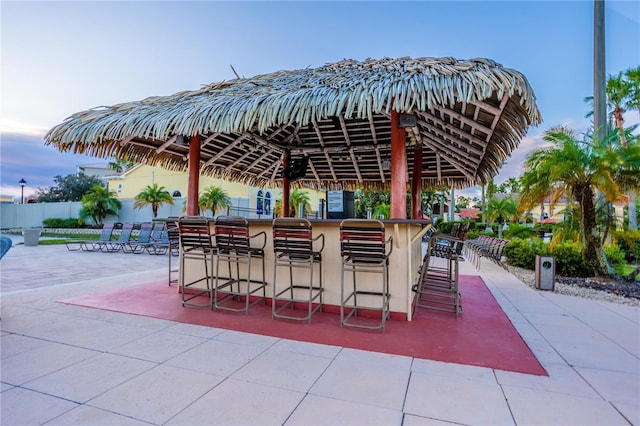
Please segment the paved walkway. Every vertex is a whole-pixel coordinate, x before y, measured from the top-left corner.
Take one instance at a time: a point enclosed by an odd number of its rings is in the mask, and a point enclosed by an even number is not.
[[[640,308],[534,291],[498,267],[484,260],[481,276],[550,376],[544,377],[294,341],[61,304],[56,300],[162,280],[166,275],[166,256],[68,252],[64,246],[16,246],[0,262],[1,296],[1,425],[6,425],[233,424],[346,424],[415,425],[419,424],[564,425],[640,425]],[[479,274],[466,261],[462,273]]]

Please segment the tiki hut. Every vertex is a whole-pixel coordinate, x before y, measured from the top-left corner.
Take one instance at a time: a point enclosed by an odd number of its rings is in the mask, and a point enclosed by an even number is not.
[[[486,182],[495,175],[531,125],[538,125],[541,120],[532,89],[523,74],[486,59],[458,60],[451,58],[405,58],[392,59],[343,60],[316,68],[284,71],[214,83],[196,90],[92,109],[74,114],[48,132],[44,139],[61,150],[107,158],[111,156],[175,170],[189,170],[188,159],[197,158],[198,173],[264,187],[281,186],[283,174],[296,186],[329,189],[388,188],[393,180],[392,169],[412,175],[413,185],[431,187],[442,184],[459,188]],[[193,157],[188,142],[197,136],[199,140],[199,157]],[[396,152],[404,150],[402,155],[392,155],[392,135],[396,132]]]

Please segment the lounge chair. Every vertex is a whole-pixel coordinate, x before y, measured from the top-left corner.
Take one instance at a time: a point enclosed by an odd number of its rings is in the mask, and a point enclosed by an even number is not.
[[[114,241],[109,241],[100,243],[100,249],[101,251],[113,253],[121,250],[124,245],[130,242],[133,229],[134,225],[133,223],[126,223],[122,225],[120,234],[118,240]]]
[[[152,232],[154,228],[153,224],[149,222],[140,224],[140,230],[138,236],[136,240],[131,240],[126,243],[122,243],[122,248],[123,252],[128,253],[139,254],[145,251],[147,247],[152,241]]]
[[[100,244],[110,241],[115,225],[114,223],[104,223],[100,236],[98,240],[71,240],[64,243],[69,251],[76,251],[80,250],[85,251],[96,251],[100,249]]]
[[[164,222],[158,222],[154,227],[154,233],[152,236],[151,241],[146,247],[148,253],[155,255],[162,255],[166,253],[169,249],[169,240],[166,223]]]

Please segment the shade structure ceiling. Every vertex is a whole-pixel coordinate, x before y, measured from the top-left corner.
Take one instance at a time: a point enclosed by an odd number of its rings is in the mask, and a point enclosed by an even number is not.
[[[112,155],[139,163],[156,164],[172,170],[187,170],[188,142],[192,136],[201,135],[201,174],[267,187],[280,187],[284,156],[289,156],[292,164],[307,163],[295,185],[322,189],[387,188],[390,182],[391,109],[415,120],[406,127],[407,167],[411,173],[415,146],[423,146],[421,181],[426,188],[441,185],[465,187],[485,182],[497,173],[503,162],[517,146],[529,127],[541,122],[533,91],[523,74],[486,59],[459,60],[452,58],[386,58],[378,60],[345,60],[320,67],[274,73],[210,84],[200,89],[88,110],[74,114],[48,132],[44,141],[62,150],[108,158]]]

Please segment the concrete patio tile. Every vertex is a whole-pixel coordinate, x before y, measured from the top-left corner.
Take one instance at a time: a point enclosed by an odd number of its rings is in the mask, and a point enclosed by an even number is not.
[[[248,333],[231,330],[226,330],[213,338],[216,340],[239,344],[259,347],[265,349],[273,345],[280,339],[276,337]]]
[[[67,320],[69,318],[65,315],[53,312],[43,311],[13,306],[15,307],[9,308],[10,304],[2,303],[2,319],[0,322],[0,326],[4,332],[21,333],[35,328],[49,326],[54,323]]]
[[[224,378],[222,377],[166,365],[159,365],[112,389],[87,402],[88,405],[106,410],[121,415],[126,416],[156,424],[164,423],[220,383]]]
[[[470,380],[459,377],[449,377],[412,372],[404,408],[404,413],[440,420],[466,424],[504,425],[514,423],[506,400],[499,385],[483,380]]]
[[[452,424],[451,422],[438,420],[409,414],[405,414],[403,418],[402,426],[451,426]]]
[[[407,357],[355,350],[343,349],[336,357],[309,392],[311,394],[360,403],[398,411],[402,410],[405,394],[409,380],[411,364],[411,358]]]
[[[503,390],[507,398],[517,425],[542,425],[546,424],[563,425],[625,425],[629,424],[616,410],[612,405],[601,399],[586,398],[578,396],[571,396],[565,395],[561,397],[557,393],[512,386],[503,386]]]
[[[112,354],[104,353],[34,380],[23,385],[23,387],[76,402],[83,403],[136,376],[154,367],[154,363]]]
[[[449,363],[424,359],[416,359],[413,360],[411,370],[412,372],[451,377],[458,377],[476,381],[485,381],[491,383],[497,383],[495,375],[493,370],[489,368]]]
[[[272,349],[297,353],[317,356],[334,359],[342,348],[338,346],[327,345],[323,344],[299,341],[287,339],[281,339],[271,347]]]
[[[613,406],[628,420],[630,424],[636,426],[640,425],[640,409],[637,404],[629,404],[613,402]]]
[[[172,323],[173,325],[165,330],[167,332],[183,334],[192,336],[201,337],[207,339],[211,339],[226,331],[220,328],[211,327],[192,324],[182,323]]]
[[[208,340],[204,338],[175,333],[160,331],[140,338],[136,340],[117,347],[110,350],[110,352],[130,357],[154,362],[161,363],[173,358],[194,347]]]
[[[529,348],[543,367],[550,365],[556,364],[567,365],[564,360],[555,349],[535,327],[528,323],[518,323],[513,325]]]
[[[95,350],[104,351],[117,347],[155,332],[153,330],[137,327],[133,327],[99,320],[85,319],[80,319],[72,317],[66,317],[69,319],[44,326],[30,329],[29,335],[66,344]]]
[[[304,426],[311,425],[402,425],[402,411],[398,410],[392,410],[363,404],[314,395],[307,395],[286,422],[285,425],[291,426],[298,425]]]
[[[1,421],[3,425],[31,425],[42,424],[74,408],[78,405],[70,401],[17,387],[1,393],[0,411],[1,415]]]
[[[625,373],[599,369],[583,368],[577,368],[577,373],[581,375],[587,382],[597,390],[599,394],[607,400],[616,403],[629,404],[636,407],[636,412],[640,412],[640,382],[636,376]]]
[[[328,358],[276,350],[272,348],[264,352],[234,373],[231,377],[236,379],[302,392],[307,392],[325,370],[332,360]]]
[[[93,407],[83,405],[75,408],[59,416],[47,423],[47,426],[84,426],[88,425],[95,426],[138,426],[149,425],[149,423],[123,416]]]
[[[166,425],[282,425],[304,397],[304,393],[287,390],[229,378],[188,407],[170,420]]]
[[[499,384],[502,385],[523,387],[536,390],[553,392],[589,398],[599,398],[598,394],[586,380],[572,368],[566,365],[554,364],[546,367],[549,376],[537,376],[496,370],[496,376]]]
[[[40,348],[48,343],[47,341],[17,334],[11,333],[7,333],[0,338],[0,359],[4,359],[21,353]]]
[[[224,376],[229,376],[255,358],[265,350],[263,348],[251,345],[245,345],[216,340],[210,340],[187,351],[178,356],[167,361],[166,364],[190,369],[198,372],[202,372]]]
[[[633,355],[596,331],[586,326],[574,327],[555,327],[548,326],[539,328],[549,342],[569,365],[580,367],[626,372],[636,375],[640,374],[640,365],[637,357]]]
[[[2,365],[1,376],[3,382],[15,385],[20,385],[63,368],[70,366],[86,359],[96,356],[99,352],[58,343],[48,342],[39,347],[2,360]]]

